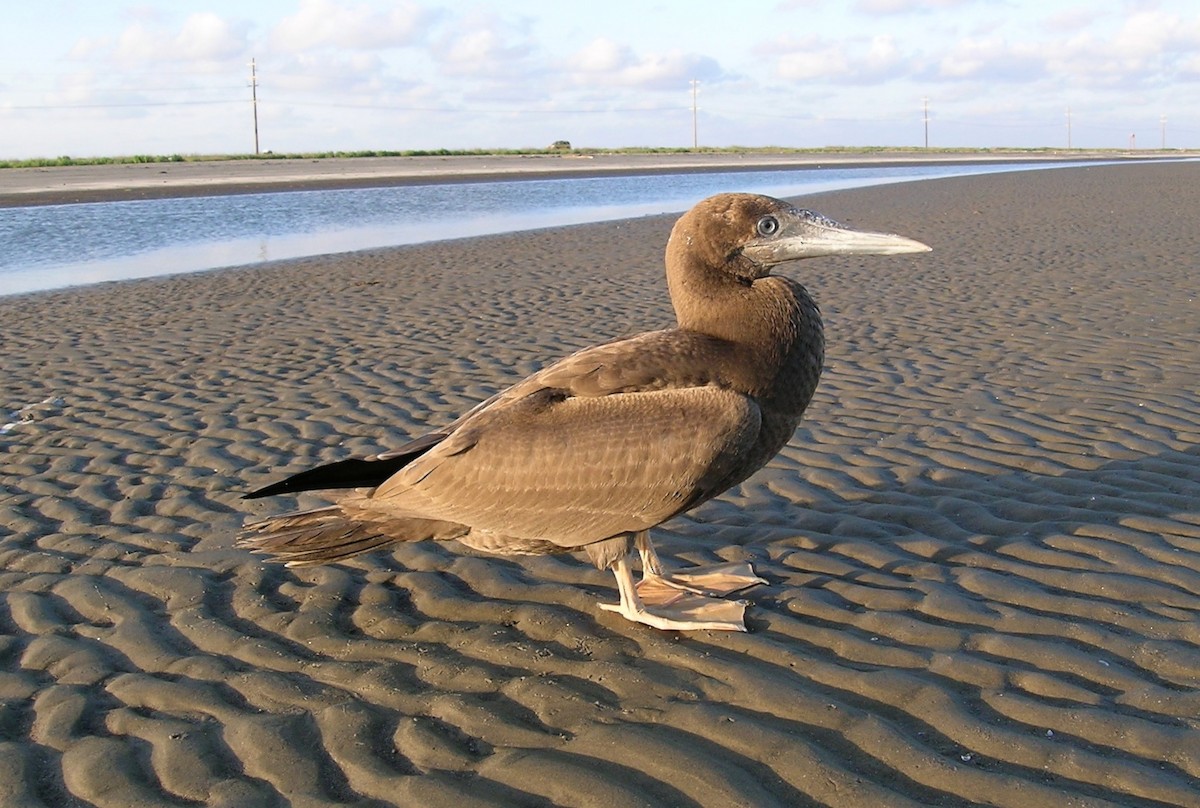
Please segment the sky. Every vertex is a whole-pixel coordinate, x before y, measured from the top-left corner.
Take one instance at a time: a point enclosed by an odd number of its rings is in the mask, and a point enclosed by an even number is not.
[[[381,0],[172,0],[3,0],[0,30],[0,160],[32,157],[254,153],[255,92],[260,150],[277,152],[544,147],[563,139],[578,147],[798,147],[851,146],[1159,148],[1200,148],[1200,4],[1192,0],[608,0],[602,2]]]

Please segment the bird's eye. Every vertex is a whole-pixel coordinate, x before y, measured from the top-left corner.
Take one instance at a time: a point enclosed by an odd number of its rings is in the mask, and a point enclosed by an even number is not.
[[[767,237],[775,235],[779,230],[779,222],[776,217],[768,215],[761,218],[757,223],[757,231],[760,236]]]

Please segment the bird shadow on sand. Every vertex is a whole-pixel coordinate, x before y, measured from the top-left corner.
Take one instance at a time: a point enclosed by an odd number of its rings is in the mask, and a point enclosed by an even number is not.
[[[1009,579],[1013,597],[1040,590],[1046,597],[1079,597],[1096,604],[1152,612],[1200,606],[1200,447],[1107,462],[1088,470],[1071,469],[1055,475],[1012,470],[1001,474],[931,469],[905,484],[835,488],[792,480],[786,490],[776,483],[795,473],[773,467],[762,474],[767,477],[670,524],[658,540],[666,553],[701,559],[716,540],[728,545],[719,554],[752,560],[771,585],[752,590],[753,600],[769,612],[787,601],[778,589],[830,590],[837,582],[908,593],[922,581],[958,588],[960,596],[978,602],[986,612],[988,600],[1001,594],[982,587],[995,576]],[[752,610],[751,619],[759,629],[770,622]]]
[[[1103,771],[1116,766],[1115,778],[1151,805],[1181,798],[1200,770],[1200,749],[1188,738],[1200,724],[1200,633],[1200,447],[1109,461],[1092,469],[1050,474],[1015,470],[997,473],[932,469],[907,483],[839,489],[805,484],[782,489],[777,478],[795,473],[772,468],[729,499],[711,503],[658,539],[665,554],[701,562],[711,553],[695,547],[722,542],[719,557],[750,560],[770,584],[747,591],[749,637],[694,640],[744,650],[778,690],[763,711],[778,716],[771,704],[808,694],[861,717],[872,716],[905,736],[911,762],[888,764],[895,774],[915,775],[908,766],[932,750],[936,758],[976,771],[982,766],[1024,781],[1056,771],[1061,787],[1120,803],[1134,798],[1119,787],[1102,786]],[[878,759],[879,748],[850,742],[849,760]],[[1069,749],[1081,759],[1075,768],[1044,762]],[[1140,792],[1128,785],[1153,776],[1163,781]]]

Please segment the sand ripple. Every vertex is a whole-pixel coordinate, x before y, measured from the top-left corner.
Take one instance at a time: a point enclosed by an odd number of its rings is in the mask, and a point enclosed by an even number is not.
[[[935,245],[928,257],[814,264],[800,268],[826,311],[830,366],[808,420],[772,466],[735,491],[659,531],[663,554],[685,562],[750,559],[771,585],[748,591],[750,635],[659,634],[593,608],[615,594],[611,578],[574,559],[489,560],[436,545],[416,545],[335,567],[288,571],[231,550],[232,537],[249,507],[237,494],[279,472],[382,446],[453,415],[544,360],[593,341],[668,322],[658,258],[668,222],[654,219],[0,300],[8,356],[0,412],[44,401],[0,436],[5,472],[0,504],[0,805],[809,805],[1200,806],[1200,378],[1193,211],[1200,207],[1200,168],[1173,164],[941,181],[839,194],[810,204],[842,219],[905,233]]]

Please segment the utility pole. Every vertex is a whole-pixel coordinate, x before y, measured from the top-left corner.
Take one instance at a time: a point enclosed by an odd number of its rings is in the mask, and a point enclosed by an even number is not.
[[[924,132],[924,148],[928,150],[929,144],[929,126],[928,97],[923,97],[923,110]]]
[[[1067,145],[1069,151],[1072,147],[1071,115],[1071,108],[1068,106],[1066,110]]]
[[[259,155],[260,153],[257,102],[257,88],[256,65],[256,61],[253,57],[250,63],[251,71],[250,85],[252,90],[252,100],[254,131],[255,155]]]
[[[1161,143],[1160,149],[1165,150],[1166,148],[1166,115],[1160,115]]]
[[[692,106],[693,140],[693,149],[698,150],[697,99],[697,93],[699,80],[693,79],[690,81],[692,90]]]

